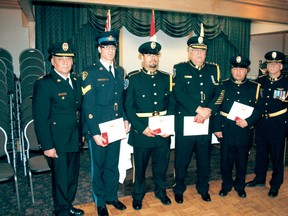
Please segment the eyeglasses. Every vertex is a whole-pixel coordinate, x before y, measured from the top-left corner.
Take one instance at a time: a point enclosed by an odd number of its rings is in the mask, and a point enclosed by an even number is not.
[[[115,51],[117,48],[115,46],[111,45],[107,45],[105,46],[101,46],[102,49],[106,50],[110,50]]]

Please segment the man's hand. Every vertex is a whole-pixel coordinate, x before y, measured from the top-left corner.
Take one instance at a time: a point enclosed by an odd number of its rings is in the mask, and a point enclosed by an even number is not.
[[[236,122],[236,125],[242,128],[244,128],[248,126],[248,124],[246,120],[242,119],[238,119]]]
[[[95,135],[94,134],[93,139],[98,146],[106,147],[108,144],[106,144],[106,139],[105,139],[100,135]]]
[[[124,122],[125,132],[126,134],[129,133],[130,129],[129,123],[126,119]]]
[[[220,132],[214,132],[214,135],[218,138],[223,138],[223,136],[222,131],[218,131]]]
[[[143,134],[149,137],[155,137],[156,133],[148,127],[143,131]]]
[[[58,156],[55,148],[51,148],[53,149],[46,150],[44,151],[44,155],[51,158],[58,158]]]
[[[204,118],[204,120],[208,119],[211,115],[211,109],[209,108],[199,106],[196,111],[196,112],[198,115],[196,117],[203,120]]]

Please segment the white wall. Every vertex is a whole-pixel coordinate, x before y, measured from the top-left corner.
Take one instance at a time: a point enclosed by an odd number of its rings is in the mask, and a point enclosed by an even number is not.
[[[162,47],[161,52],[159,67],[159,69],[167,72],[172,73],[173,71],[173,65],[183,61],[187,61],[187,44],[186,44],[188,37],[177,38],[173,38],[167,35],[160,30],[157,33],[157,42],[161,44]],[[122,39],[123,49],[124,53],[122,53],[121,62],[127,73],[139,69],[143,66],[141,65],[142,61],[139,57],[138,49],[141,44],[149,41],[149,37],[137,37],[132,34],[124,27],[122,29]]]
[[[19,61],[18,59],[21,52],[29,47],[28,28],[24,27],[22,27],[22,18],[21,11],[17,9],[0,9],[0,47],[5,49],[10,52],[13,58],[14,73],[18,76],[19,76]]]

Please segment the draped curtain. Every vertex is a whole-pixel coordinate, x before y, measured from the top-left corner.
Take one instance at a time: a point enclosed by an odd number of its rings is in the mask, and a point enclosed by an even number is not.
[[[132,34],[140,37],[149,36],[150,31],[151,11],[152,10],[116,7],[108,7],[97,5],[90,5],[44,4],[39,3],[35,5],[36,33],[36,48],[42,51],[46,59],[48,58],[47,48],[50,44],[57,41],[67,40],[73,43],[76,49],[76,63],[73,69],[78,72],[82,71],[86,66],[92,64],[98,57],[98,53],[95,38],[99,32],[103,32],[105,27],[106,18],[108,8],[111,12],[111,22],[112,30],[119,30],[124,26]],[[208,46],[207,61],[215,62],[220,64],[222,80],[230,76],[230,67],[229,60],[231,56],[239,54],[249,57],[250,41],[250,21],[236,18],[232,18],[208,15],[199,15],[186,13],[159,11],[155,11],[155,16],[156,30],[161,30],[166,34],[172,37],[183,37],[188,35],[193,32],[198,36],[200,33],[200,24],[203,23],[205,31],[205,37],[208,38]],[[52,67],[47,59],[46,65],[47,71]]]

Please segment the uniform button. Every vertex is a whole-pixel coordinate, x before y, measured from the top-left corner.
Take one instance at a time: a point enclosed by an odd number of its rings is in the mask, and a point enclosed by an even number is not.
[[[269,103],[265,103],[266,107],[268,104]]]
[[[203,91],[200,91],[200,94],[203,94]]]
[[[142,95],[142,97],[145,97],[145,95]]]
[[[270,91],[271,91],[271,88],[267,89]]]
[[[151,78],[154,78],[154,76],[151,76]]]
[[[202,74],[200,74],[199,77],[202,77]]]
[[[200,85],[202,86],[203,84],[201,81]]]
[[[268,98],[270,98],[269,94],[267,97]]]
[[[56,122],[53,122],[53,125],[56,125]]]
[[[239,90],[237,93],[238,94],[240,94]]]
[[[155,91],[154,93],[155,97],[157,94]]]
[[[116,116],[118,116],[117,112],[115,115]]]
[[[203,103],[203,101],[200,102]]]
[[[156,105],[157,103],[155,100],[154,104]]]
[[[119,93],[115,92],[115,96],[116,95]]]
[[[153,85],[154,86],[156,86],[155,82]]]
[[[190,82],[187,82],[187,84],[190,84]]]

